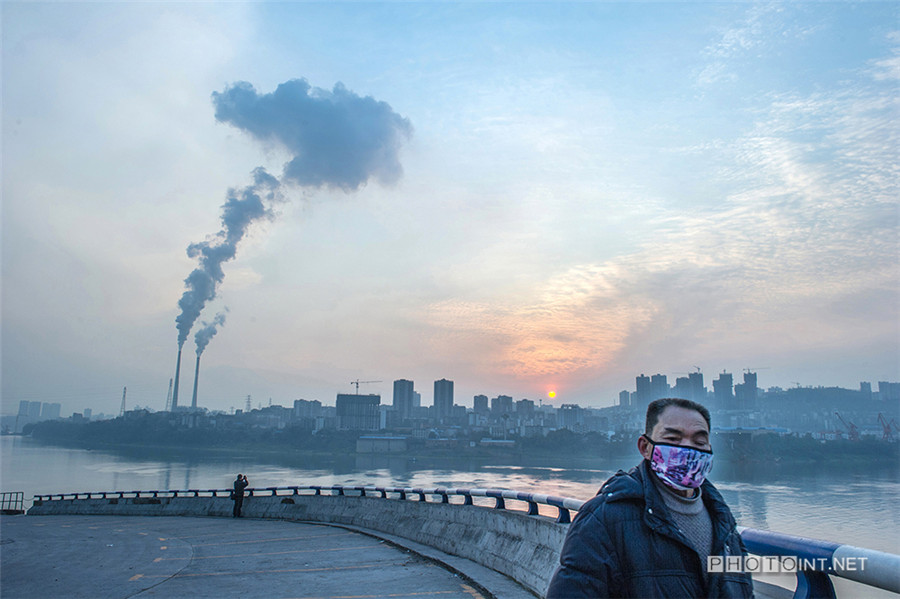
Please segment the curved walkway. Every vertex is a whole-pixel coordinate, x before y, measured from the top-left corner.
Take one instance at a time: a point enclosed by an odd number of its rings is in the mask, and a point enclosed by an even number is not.
[[[404,548],[395,544],[396,539],[380,538],[362,531],[326,525],[256,519],[111,516],[3,516],[0,520],[0,594],[6,599],[73,597],[119,598],[134,597],[251,597],[313,599],[426,598],[453,599],[488,599],[492,597],[534,597],[519,585],[469,561],[440,554],[423,547]]]

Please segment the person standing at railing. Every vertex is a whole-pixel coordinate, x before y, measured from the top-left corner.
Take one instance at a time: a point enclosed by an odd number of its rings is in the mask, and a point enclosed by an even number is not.
[[[653,401],[647,409],[644,434],[638,439],[637,447],[644,461],[627,473],[620,471],[603,485],[596,496],[582,506],[569,528],[560,555],[560,563],[550,582],[546,598],[665,597],[748,598],[753,596],[752,581],[748,573],[711,573],[706,570],[709,556],[734,556],[747,555],[729,508],[718,491],[706,478],[712,466],[712,450],[710,444],[710,414],[703,405],[688,400],[667,398]]]
[[[247,476],[239,473],[233,485],[232,498],[234,502],[233,515],[234,518],[242,517],[241,512],[244,495],[244,490],[249,484]]]

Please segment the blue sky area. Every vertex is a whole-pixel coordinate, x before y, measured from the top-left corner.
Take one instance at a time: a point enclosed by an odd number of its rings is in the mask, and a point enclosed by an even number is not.
[[[180,404],[193,387],[194,333],[222,313],[201,361],[199,404],[214,409],[306,398],[330,403],[356,379],[384,381],[360,387],[390,400],[392,380],[410,378],[429,405],[435,379],[455,380],[457,404],[470,405],[474,394],[530,399],[606,407],[642,373],[678,376],[701,367],[709,386],[719,372],[758,369],[760,386],[845,386],[900,378],[900,165],[900,4],[893,2],[729,2],[331,3],[6,2],[2,3],[2,412],[15,412],[21,399],[61,402],[64,414],[88,407],[115,414],[127,385],[130,404],[163,409],[176,360],[179,313],[188,275],[203,265],[186,251],[194,243],[221,251],[222,205],[258,184],[253,171],[262,166],[278,183],[260,202],[265,215],[246,223],[184,346]],[[362,183],[292,178],[290,173],[358,168]],[[226,118],[214,100],[241,86],[253,93]],[[307,95],[278,96],[278,86],[301,78],[306,84]]]

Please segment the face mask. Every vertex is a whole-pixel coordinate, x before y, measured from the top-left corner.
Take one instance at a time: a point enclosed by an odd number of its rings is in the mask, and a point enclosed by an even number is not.
[[[711,451],[704,451],[689,447],[654,442],[645,436],[652,446],[650,467],[664,483],[676,489],[683,490],[695,489],[701,486],[713,466],[713,455]]]

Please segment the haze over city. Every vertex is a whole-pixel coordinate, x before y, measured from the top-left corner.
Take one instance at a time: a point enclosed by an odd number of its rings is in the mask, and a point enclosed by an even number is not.
[[[2,3],[2,409],[14,414],[21,400],[62,403],[64,413],[85,408],[117,414],[125,385],[130,404],[163,409],[180,342],[184,342],[179,405],[191,396],[196,333],[209,326],[199,379],[199,406],[216,409],[305,398],[330,404],[358,378],[387,402],[395,379],[412,379],[428,404],[435,379],[454,380],[456,403],[470,406],[474,395],[508,395],[558,404],[612,405],[638,374],[704,372],[708,385],[720,371],[757,370],[760,386],[843,386],[900,379],[900,194],[898,190],[900,30],[896,3],[450,3]],[[210,277],[188,331],[179,328],[198,268]]]

